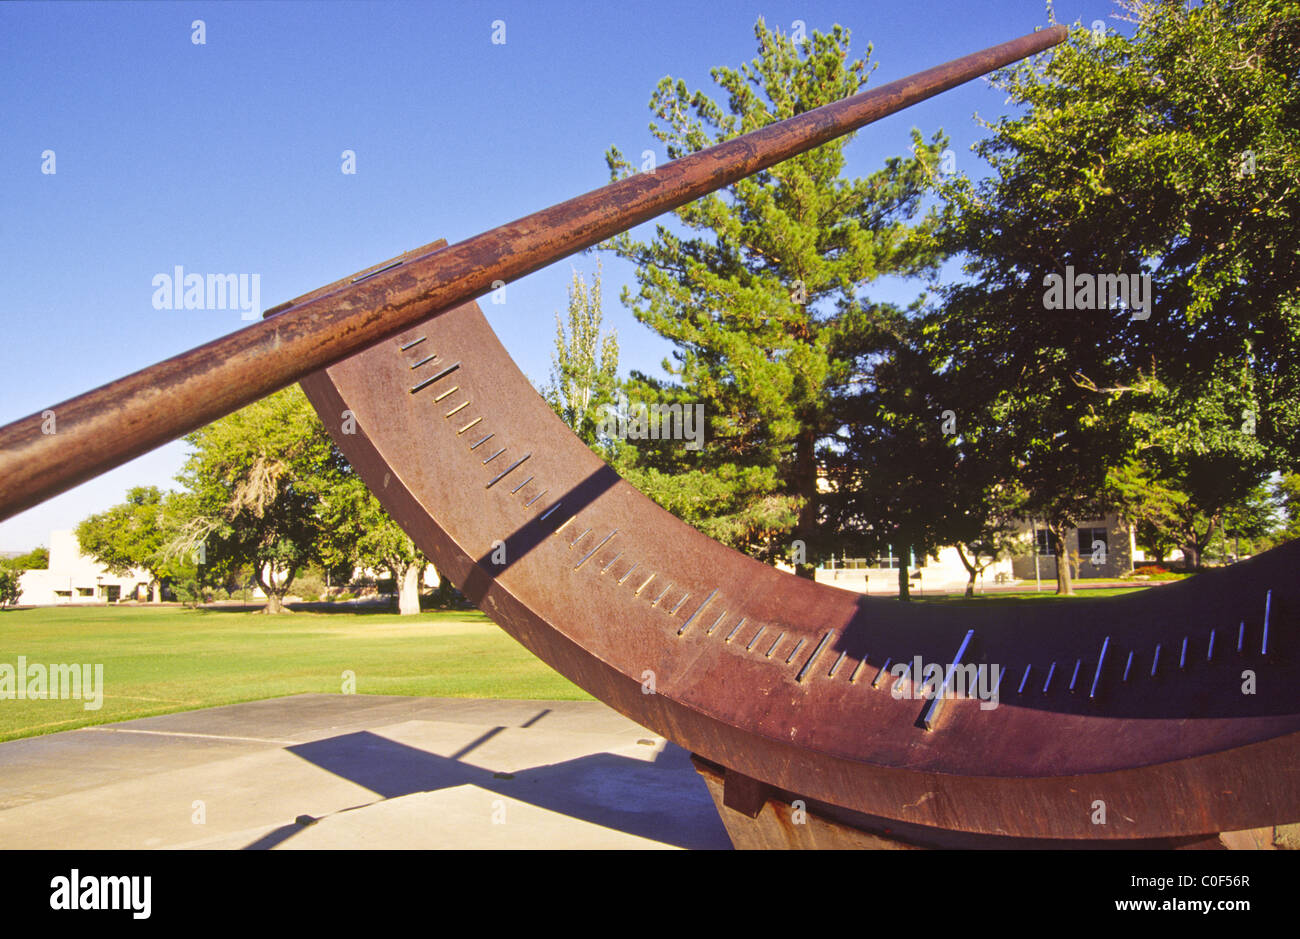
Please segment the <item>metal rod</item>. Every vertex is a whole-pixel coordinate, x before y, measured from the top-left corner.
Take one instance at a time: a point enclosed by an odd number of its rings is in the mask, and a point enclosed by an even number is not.
[[[957,668],[963,664],[963,659],[974,637],[974,629],[969,629],[965,634],[954,656],[950,667],[943,670],[942,682],[936,682],[934,692],[922,712],[919,723],[926,731],[932,730],[936,725]],[[918,690],[922,694],[927,686],[923,683]],[[970,689],[964,689],[969,697]]]
[[[265,320],[56,405],[0,428],[0,521],[428,319],[494,290],[494,282],[510,282],[720,188],[1025,57],[1059,44],[1068,36],[1064,25],[1049,27],[764,127],[642,173],[639,173],[450,246],[437,243],[406,253],[355,283],[345,278],[268,312]],[[54,410],[57,433],[43,433],[44,410]]]
[[[1089,698],[1095,698],[1097,693],[1099,681],[1102,674],[1104,664],[1109,644],[1109,636],[1104,638],[1102,647],[1100,651],[1098,660],[1089,694]]]

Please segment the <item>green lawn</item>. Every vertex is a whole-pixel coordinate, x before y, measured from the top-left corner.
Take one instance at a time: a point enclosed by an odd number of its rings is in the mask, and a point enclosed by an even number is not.
[[[1131,587],[1077,588],[1073,597],[1057,596],[1054,585],[1039,592],[1032,589],[1024,590],[990,592],[986,594],[977,594],[973,599],[966,599],[963,594],[912,596],[914,601],[954,604],[995,604],[1003,602],[1022,602],[1026,600],[1061,602],[1069,602],[1073,600],[1123,595],[1149,589],[1146,585]]]
[[[100,710],[86,710],[80,700],[0,700],[0,741],[139,717],[307,692],[342,692],[344,670],[354,672],[356,693],[464,697],[591,700],[589,695],[544,665],[478,611],[425,613],[405,618],[386,613],[292,613],[274,617],[247,612],[128,607],[14,609],[0,614],[0,663],[16,668],[20,654],[30,664],[103,663],[103,701]]]
[[[591,699],[586,693],[544,665],[477,611],[424,613],[407,619],[390,613],[292,613],[272,618],[251,612],[133,607],[38,608],[0,612],[0,665],[17,666],[20,654],[30,664],[103,664],[104,681],[102,707],[87,711],[82,700],[0,700],[0,741],[164,713],[307,692],[342,692],[345,670],[354,673],[356,693],[530,699]],[[984,594],[968,601],[959,595],[914,597],[917,602],[955,604],[1019,603],[1027,600],[1066,602],[1049,591]],[[1080,596],[1097,597],[1128,593],[1142,587],[1081,590]]]

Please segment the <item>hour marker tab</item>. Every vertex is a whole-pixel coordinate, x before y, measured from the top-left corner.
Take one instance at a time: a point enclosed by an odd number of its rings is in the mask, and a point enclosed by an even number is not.
[[[1089,698],[1095,698],[1097,693],[1100,678],[1108,649],[1109,641],[1108,635],[1103,641],[1089,694]]]
[[[678,636],[682,635],[689,626],[690,626],[717,594],[717,588],[706,597],[696,610],[677,631]],[[717,622],[715,621],[714,626],[722,619],[720,615]],[[709,632],[711,632],[713,627],[710,627]]]
[[[928,731],[933,730],[937,723],[945,702],[950,695],[950,687],[957,672],[957,667],[962,665],[964,659],[973,651],[971,647],[974,639],[975,631],[971,628],[965,634],[954,656],[950,667],[944,670],[944,677],[942,682],[934,691],[933,695],[926,705],[917,721],[917,725]],[[917,691],[923,691],[926,685],[922,685]],[[968,695],[972,689],[963,689]],[[967,674],[963,669],[963,675]]]
[[[612,539],[617,533],[619,529],[615,529],[597,544],[584,556],[580,559],[574,567],[574,571],[578,569],[593,555],[602,547]]]
[[[742,617],[725,637],[724,641],[730,643],[735,636],[746,622],[746,618]]]
[[[411,388],[410,392],[415,393],[445,377],[460,368],[461,362],[456,362],[441,370],[433,375],[426,378]]]
[[[1266,596],[1260,653],[1262,657],[1268,655],[1269,632],[1269,619],[1271,603],[1271,589],[1268,589]]]
[[[527,453],[504,469],[484,486],[489,489],[503,478],[521,465],[531,457],[531,453]],[[526,480],[518,486],[511,492],[516,491],[529,481]]]

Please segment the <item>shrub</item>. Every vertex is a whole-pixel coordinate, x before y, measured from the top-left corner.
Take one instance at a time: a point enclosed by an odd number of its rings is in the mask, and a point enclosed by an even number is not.
[[[19,574],[15,571],[5,568],[0,568],[0,609],[17,601],[19,594]]]
[[[312,567],[307,569],[298,575],[291,586],[292,593],[307,602],[314,602],[319,601],[326,588],[323,574],[318,568]]]
[[[194,608],[206,602],[205,589],[193,578],[185,578],[172,582],[171,588],[177,599],[185,606],[189,608]]]
[[[1160,576],[1170,573],[1167,569],[1160,565],[1156,564],[1146,565],[1135,568],[1133,572],[1133,576]]]

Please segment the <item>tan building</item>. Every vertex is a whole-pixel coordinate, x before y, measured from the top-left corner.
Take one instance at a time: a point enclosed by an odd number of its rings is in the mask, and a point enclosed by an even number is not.
[[[898,558],[891,553],[879,558],[837,558],[820,566],[815,572],[817,582],[873,595],[897,596],[898,591],[898,568],[907,565],[911,593],[964,593],[970,576],[953,546],[939,549],[937,557]],[[1143,559],[1135,546],[1133,528],[1113,513],[1072,529],[1067,536],[1067,549],[1072,559],[1076,579],[1121,577],[1132,571],[1134,561]],[[1025,521],[1021,533],[1022,550],[999,557],[983,571],[975,588],[1041,581],[1054,584],[1057,574],[1056,563],[1046,531],[1040,526]]]
[[[75,533],[70,530],[51,531],[49,550],[49,568],[44,570],[30,570],[22,573],[19,582],[20,594],[18,602],[23,605],[90,604],[132,599],[148,600],[148,588],[151,578],[145,570],[137,569],[126,575],[114,575],[91,557],[82,554]]]
[[[1065,548],[1071,564],[1074,578],[1084,580],[1122,577],[1132,572],[1135,560],[1143,560],[1136,546],[1134,526],[1121,521],[1115,513],[1110,513],[1102,518],[1089,521],[1067,531]],[[1024,538],[1034,545],[1035,550],[1016,558],[1013,563],[1014,575],[1020,579],[1033,579],[1036,574],[1043,579],[1056,580],[1058,560],[1053,553],[1049,534],[1043,527],[1026,524]]]

